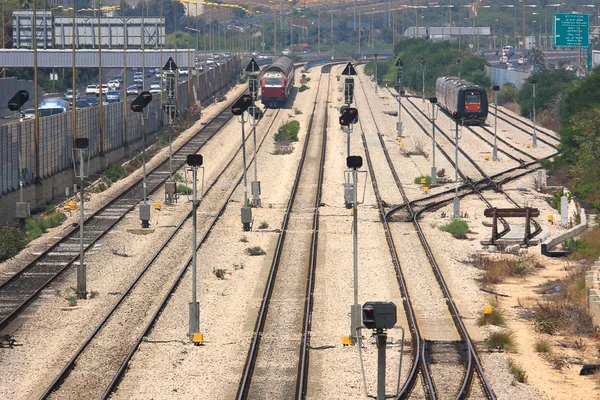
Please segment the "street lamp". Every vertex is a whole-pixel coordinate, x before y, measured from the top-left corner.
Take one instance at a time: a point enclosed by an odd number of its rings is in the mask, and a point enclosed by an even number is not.
[[[498,102],[497,98],[500,87],[496,85],[492,87],[495,95],[495,108],[494,129],[494,137],[493,152],[492,157],[493,161],[498,161],[497,152],[497,116]]]
[[[515,50],[517,49],[516,30],[516,7],[513,5],[502,5],[501,8],[512,8],[514,12],[512,13],[514,14],[513,19],[513,36],[514,34],[513,40],[513,44],[515,48]]]
[[[425,101],[425,73],[426,67],[424,58],[421,58],[421,62],[422,80],[422,103],[426,102]]]
[[[533,89],[533,130],[532,143],[532,147],[535,148],[537,147],[536,123],[536,109],[535,105],[536,97],[536,91],[537,79],[533,78],[531,82]]]
[[[547,8],[550,7],[556,7],[558,12],[560,8],[561,4],[559,3],[555,3],[557,4],[547,4],[544,9],[545,17],[545,27],[546,47],[546,65],[548,62],[548,47],[549,49],[548,42],[548,34],[547,13]],[[556,59],[559,57],[558,56],[558,51],[556,48]],[[557,59],[556,61],[555,59],[555,65],[557,65]]]
[[[535,8],[538,6],[534,5],[522,4],[522,45],[521,50],[523,62],[523,66],[522,68],[524,72],[525,70],[525,55],[526,39],[526,35],[525,14],[525,8]]]
[[[456,61],[457,65],[458,73],[458,77],[460,80],[461,76],[461,59],[459,58],[458,57]]]

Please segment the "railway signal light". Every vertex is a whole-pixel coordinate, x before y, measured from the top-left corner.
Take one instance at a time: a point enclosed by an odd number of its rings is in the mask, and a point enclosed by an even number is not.
[[[248,110],[248,113],[253,119],[257,121],[261,119],[263,115],[263,114],[262,110],[258,107],[254,106],[249,106],[247,112]]]
[[[396,314],[396,307],[394,303],[390,302],[367,302],[362,306],[363,316],[363,324],[366,328],[371,329],[383,330],[384,329],[392,329],[396,323],[397,319]]]
[[[17,111],[21,109],[25,103],[29,100],[29,95],[28,91],[24,90],[19,90],[8,102],[8,106],[9,110],[13,111]]]
[[[252,97],[249,95],[242,95],[233,105],[231,110],[233,115],[242,115],[252,104]]]
[[[358,110],[355,108],[346,108],[343,112],[339,119],[339,121],[340,125],[344,126],[348,126],[357,122],[358,122]]]
[[[148,91],[144,91],[138,95],[131,105],[131,108],[133,112],[143,112],[144,108],[152,101],[152,94]]]

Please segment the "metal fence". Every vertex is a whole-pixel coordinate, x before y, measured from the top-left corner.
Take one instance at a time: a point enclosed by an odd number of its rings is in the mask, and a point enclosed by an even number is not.
[[[36,150],[33,120],[0,125],[0,197],[18,189],[20,172],[22,174],[25,186],[34,184],[36,167]],[[55,174],[73,167],[72,161],[73,155],[72,110],[58,115],[39,118],[39,178],[43,180],[50,178]],[[239,71],[239,60],[234,59],[200,75],[190,77],[192,85],[188,87],[188,81],[179,84],[177,94],[178,112],[182,114],[198,100],[205,101],[217,91],[229,84]],[[105,154],[125,146],[124,117],[124,109],[123,102],[106,104],[103,107],[103,144]],[[100,119],[99,106],[77,111],[77,137],[87,137],[90,141],[90,155],[92,159],[100,154]],[[142,123],[139,114],[132,112],[129,100],[126,108],[127,144],[141,140],[143,134]],[[147,106],[147,135],[156,132],[162,126],[160,96],[155,94],[154,100]]]
[[[502,86],[507,83],[511,83],[516,87],[520,89],[523,84],[530,75],[526,72],[514,71],[507,70],[505,69],[488,67],[486,65],[485,70],[486,74],[488,75],[493,83],[497,85]]]

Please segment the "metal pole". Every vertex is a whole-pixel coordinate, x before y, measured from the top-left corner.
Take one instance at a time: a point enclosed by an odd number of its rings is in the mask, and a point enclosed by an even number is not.
[[[495,107],[494,128],[494,140],[493,151],[493,155],[492,157],[493,161],[498,161],[497,152],[497,114],[498,106],[497,99],[498,91],[495,91]]]
[[[350,141],[351,125],[350,125],[346,127],[347,139],[347,157],[351,156],[350,155]]]
[[[146,111],[144,110],[142,113],[142,119],[143,141],[143,205],[146,206],[147,193],[146,170],[146,145],[147,147],[146,138],[146,130],[145,115]],[[149,221],[145,220],[142,220],[142,228],[149,228]]]
[[[73,5],[72,16],[72,22],[73,26],[72,33],[72,90],[73,96],[72,105],[72,130],[73,148],[75,148],[75,140],[77,136],[77,123],[76,92],[76,60],[75,51],[76,25],[75,12],[75,8]]]
[[[256,129],[256,125],[258,121],[254,121],[253,126],[253,134],[254,168],[254,179],[252,191],[254,205],[255,204],[259,206],[261,202],[257,186],[255,189],[254,185],[258,186],[257,165],[257,152]]]
[[[78,150],[80,158],[80,220],[79,224],[80,248],[80,260],[77,275],[77,299],[86,299],[87,295],[86,282],[86,266],[84,263],[84,246],[83,242],[84,228],[84,160],[83,149]]]
[[[386,386],[385,384],[386,370],[386,348],[387,334],[382,330],[377,329],[376,338],[378,353],[378,369],[377,376],[378,374],[377,389],[377,400],[385,400],[386,398],[385,390]]]
[[[127,43],[128,40],[127,29],[124,1],[122,1],[121,6],[123,22],[124,41],[123,58],[124,62],[123,71],[123,92],[124,96],[123,101],[123,121],[124,143],[124,147],[128,148],[127,121],[127,115],[128,111],[127,106],[128,102],[127,101]],[[130,154],[128,150],[126,156],[129,158]]]
[[[423,60],[422,62],[422,101],[424,104],[425,100],[425,72],[426,66]]]
[[[356,0],[354,0],[353,15],[354,18],[353,19],[354,30],[358,29],[357,28],[356,17]]]
[[[36,7],[37,0],[33,0],[33,11],[32,34],[33,57],[34,69],[34,108],[35,112],[34,127],[35,153],[35,182],[37,183],[41,182],[40,173],[40,154],[39,123],[39,113],[38,106],[39,102],[38,79],[37,56],[37,21],[36,16],[37,12]]]
[[[104,144],[103,121],[103,103],[102,80],[102,64],[101,41],[101,14],[99,4],[98,5],[97,13],[98,23],[98,54],[99,76],[99,90],[100,95],[99,108],[99,127],[100,157],[104,157]]]
[[[350,336],[355,344],[358,343],[359,337],[357,330],[361,323],[361,307],[358,303],[358,215],[358,195],[357,193],[358,173],[355,167],[352,172],[353,180],[353,226],[352,230],[353,234],[353,285],[354,283],[353,292],[353,305],[351,311],[351,334]]]
[[[456,119],[455,140],[455,188],[454,209],[454,213],[453,218],[457,220],[460,216],[460,206],[458,194],[459,181],[458,180],[458,136],[459,132],[458,127],[458,119]]]
[[[197,167],[193,167],[193,197],[192,240],[192,297],[189,309],[190,314],[189,317],[189,334],[191,340],[194,334],[199,332],[199,304],[197,301],[197,247],[197,209],[198,205],[197,196]]]
[[[435,103],[431,102],[432,109],[432,113],[431,117],[432,123],[432,157],[431,178],[431,185],[435,185],[437,182],[436,183],[436,178],[437,174],[435,164]]]
[[[537,147],[536,123],[536,110],[535,106],[536,94],[535,88],[536,90],[536,85],[535,83],[531,86],[533,86],[533,132],[532,143],[532,147],[535,148]]]
[[[243,165],[243,184],[244,200],[243,207],[247,207],[248,203],[247,184],[247,175],[246,168],[247,164],[246,157],[245,136],[244,127],[244,114],[241,115],[242,137],[242,143]]]
[[[375,54],[375,83],[374,90],[376,94],[377,92],[378,81],[377,79],[378,75],[378,71],[377,69],[378,65],[377,60],[377,54]]]

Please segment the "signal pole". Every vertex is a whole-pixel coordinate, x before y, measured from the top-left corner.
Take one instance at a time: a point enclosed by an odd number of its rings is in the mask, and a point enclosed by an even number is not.
[[[492,87],[495,95],[495,107],[494,128],[494,137],[493,152],[492,157],[493,161],[498,161],[497,152],[497,119],[498,101],[497,96],[498,98],[498,92],[500,89],[500,87],[496,85]]]
[[[249,91],[252,101],[249,111],[252,110],[250,122],[252,128],[254,147],[254,179],[251,183],[252,201],[254,205],[261,206],[261,201],[260,196],[261,192],[260,187],[260,181],[258,181],[257,170],[257,154],[256,131],[256,126],[262,114],[258,108],[254,106],[254,102],[258,97],[258,74],[261,70],[253,57],[245,70],[249,73],[248,85]],[[264,37],[263,39],[262,38],[264,44]]]
[[[197,177],[198,169],[202,167],[203,161],[202,155],[198,154],[188,154],[186,161],[188,165],[192,168],[193,174],[193,194],[192,217],[192,297],[189,306],[189,336],[192,342],[198,345],[203,343],[203,335],[199,333],[200,312],[199,303],[197,300],[197,210],[198,206],[197,191]]]
[[[80,219],[79,223],[80,243],[80,251],[79,264],[77,272],[77,299],[87,299],[86,276],[86,266],[84,262],[84,245],[83,241],[84,231],[84,186],[85,172],[84,152],[89,148],[89,138],[77,138],[75,141],[75,146],[79,155],[80,171],[79,177],[80,179]]]
[[[243,180],[244,202],[241,209],[241,218],[244,231],[250,231],[252,220],[252,209],[248,206],[247,181],[247,176],[246,167],[247,163],[246,158],[245,140],[244,123],[244,112],[249,109],[252,103],[252,97],[249,95],[243,95],[232,105],[232,114],[241,117],[240,122],[241,123],[242,141],[243,169]]]
[[[460,218],[460,202],[458,194],[458,189],[459,185],[458,174],[459,169],[458,164],[458,142],[459,138],[458,119],[455,119],[455,160],[455,194],[454,203],[453,218],[456,219]],[[464,123],[464,120],[461,121]]]
[[[432,112],[431,116],[432,126],[432,156],[431,179],[431,185],[435,185],[437,183],[436,180],[437,174],[435,164],[435,129],[436,109],[437,97],[431,97],[430,102],[432,107],[431,112]]]
[[[396,64],[397,70],[397,85],[396,89],[399,95],[398,100],[398,115],[397,136],[401,139],[403,135],[402,122],[402,109],[401,100],[404,93],[403,84],[403,70],[404,64],[402,60],[399,58]]]

